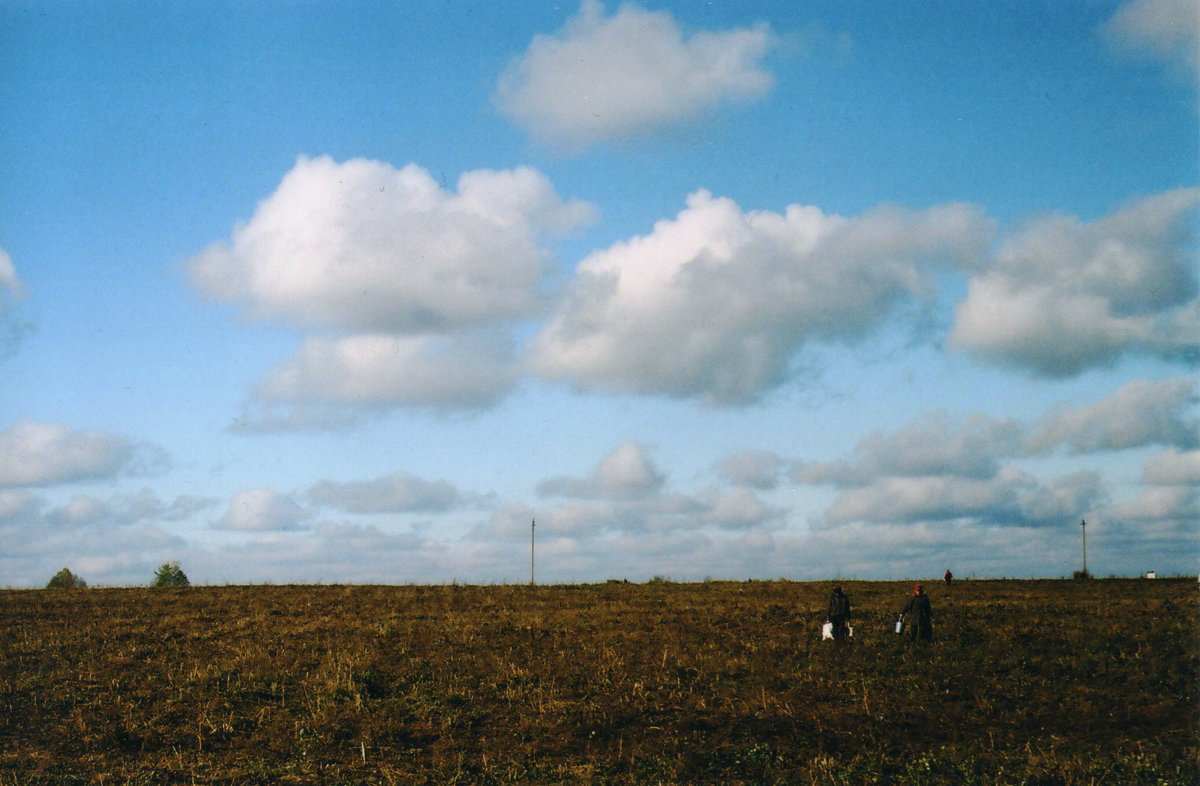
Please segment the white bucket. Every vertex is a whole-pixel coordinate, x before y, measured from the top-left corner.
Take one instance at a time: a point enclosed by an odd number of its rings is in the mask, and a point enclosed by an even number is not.
[[[904,624],[902,620],[897,620],[895,624],[895,634],[901,634],[903,631]]]

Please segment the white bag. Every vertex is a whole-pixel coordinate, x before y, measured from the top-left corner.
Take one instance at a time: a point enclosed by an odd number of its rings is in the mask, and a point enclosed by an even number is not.
[[[895,624],[895,634],[902,634],[903,632],[904,624],[902,620],[897,620]]]
[[[853,637],[854,633],[854,630],[852,626],[848,625],[847,626],[847,637]]]
[[[825,622],[822,628],[822,640],[833,639],[832,622]]]

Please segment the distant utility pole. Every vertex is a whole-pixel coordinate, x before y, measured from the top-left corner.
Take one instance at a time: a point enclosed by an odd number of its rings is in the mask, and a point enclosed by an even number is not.
[[[1087,576],[1086,552],[1086,521],[1081,519],[1082,546],[1083,560],[1083,572],[1084,576]]]
[[[531,586],[535,586],[535,550],[535,533],[536,523],[534,519],[531,519],[531,575],[530,582]]]

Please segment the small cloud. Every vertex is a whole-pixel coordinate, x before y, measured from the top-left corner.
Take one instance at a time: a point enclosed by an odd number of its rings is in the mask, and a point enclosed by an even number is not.
[[[482,334],[438,336],[356,335],[338,339],[308,338],[294,357],[272,370],[255,391],[256,399],[267,404],[288,406],[312,404],[336,407],[340,404],[362,407],[406,406],[445,410],[477,409],[494,404],[510,391],[517,380],[512,343],[507,337]]]
[[[646,455],[645,448],[638,443],[630,441],[622,445],[603,459],[587,478],[558,477],[540,483],[537,490],[544,495],[553,495],[589,499],[620,499],[644,497],[657,491],[666,478],[655,468]]]
[[[118,494],[103,498],[85,494],[74,495],[65,504],[48,506],[44,500],[22,492],[0,492],[0,521],[20,517],[31,530],[46,532],[63,529],[96,528],[109,530],[170,522],[182,521],[213,506],[214,500],[191,496],[176,497],[173,501],[164,501],[147,488],[133,494]]]
[[[1132,0],[1121,5],[1114,14],[1101,28],[1102,34],[1119,49],[1150,59],[1173,65],[1181,65],[1195,73],[1198,65],[1198,50],[1197,41],[1200,34],[1200,5],[1193,0]]]
[[[298,431],[317,432],[336,432],[350,430],[361,426],[367,419],[369,412],[360,406],[338,403],[318,403],[306,401],[295,401],[279,402],[256,398],[244,402],[241,411],[227,428],[231,433],[248,435]]]
[[[71,528],[96,524],[103,520],[108,520],[112,518],[112,513],[108,505],[93,497],[85,495],[76,495],[64,506],[51,510],[46,517],[46,522],[54,527]]]
[[[1175,449],[1170,449],[1150,457],[1144,467],[1142,481],[1147,484],[1160,485],[1193,485],[1200,489],[1200,450],[1183,451]]]
[[[252,489],[238,493],[231,501],[227,511],[215,527],[226,530],[263,532],[298,529],[311,514],[290,498],[268,489]]]
[[[15,521],[20,517],[28,517],[41,507],[42,501],[28,492],[23,490],[16,491],[0,489],[0,522],[11,520]]]
[[[1114,505],[1105,512],[1105,517],[1110,520],[1120,522],[1132,522],[1140,524],[1157,524],[1184,523],[1188,527],[1191,537],[1195,538],[1195,524],[1200,518],[1200,486],[1154,486],[1147,488],[1139,498],[1133,501]]]
[[[1124,385],[1114,394],[1094,404],[1052,413],[1043,418],[1027,439],[1028,448],[1035,453],[1045,452],[1064,444],[1072,454],[1124,449],[1153,445],[1193,448],[1200,442],[1200,430],[1192,412],[1197,402],[1195,383],[1191,378],[1177,378],[1163,381],[1135,380]]]
[[[536,36],[526,51],[501,74],[494,97],[499,110],[541,142],[577,149],[599,142],[622,139],[670,127],[695,117],[722,102],[755,100],[769,91],[775,80],[760,64],[772,43],[767,25],[716,32],[705,31],[686,36],[668,12],[650,12],[627,2],[613,15],[606,18],[602,3],[584,0],[577,15],[553,36]]]
[[[372,514],[376,513],[443,512],[457,508],[466,502],[465,496],[452,485],[444,481],[430,482],[403,472],[367,481],[340,483],[324,481],[311,488],[307,495],[313,502],[350,513]]]
[[[763,490],[772,490],[778,486],[785,461],[776,454],[765,451],[744,451],[726,458],[719,467],[721,474],[737,485]]]
[[[959,520],[964,518],[1014,520],[1018,511],[1017,495],[1018,489],[1031,487],[1036,483],[1032,477],[1013,469],[1008,469],[993,477],[982,479],[944,475],[909,477],[881,477],[844,490],[833,502],[825,514],[828,522],[839,525],[855,522],[908,522]]]
[[[704,515],[704,520],[721,528],[743,530],[757,528],[768,522],[779,519],[786,513],[783,509],[767,505],[750,488],[740,487],[718,495],[709,500],[709,508]]]
[[[412,552],[425,543],[416,530],[409,530],[398,534],[385,532],[376,527],[341,523],[325,523],[315,527],[315,534],[321,538],[335,550],[351,554]]]
[[[494,537],[505,539],[519,538],[526,539],[530,536],[533,523],[538,513],[532,508],[522,503],[508,503],[496,507],[490,514],[487,524],[477,528],[475,534],[486,539]]]
[[[1047,484],[1039,484],[1018,494],[1020,515],[1016,523],[1035,526],[1060,524],[1074,519],[1100,507],[1106,501],[1107,491],[1100,475],[1093,471],[1082,471],[1057,478]]]
[[[0,487],[43,486],[82,481],[111,479],[128,474],[146,474],[161,471],[169,462],[161,448],[99,430],[81,430],[58,424],[29,421],[21,421],[0,434]]]
[[[10,256],[4,249],[0,248],[0,312],[4,307],[7,297],[18,298],[23,295],[23,287],[17,275],[15,266]]]
[[[1007,420],[978,415],[955,421],[942,412],[935,412],[890,434],[874,433],[859,442],[852,458],[836,462],[795,464],[791,473],[794,480],[810,483],[830,483],[840,486],[860,485],[880,476],[913,477],[948,474],[972,478],[989,478],[998,471],[998,458],[1015,453],[1020,430],[1020,425]]]

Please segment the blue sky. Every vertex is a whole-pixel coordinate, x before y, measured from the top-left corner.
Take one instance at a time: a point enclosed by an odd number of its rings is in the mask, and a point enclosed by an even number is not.
[[[194,582],[527,582],[531,520],[537,519],[538,581],[797,577],[1067,576],[1081,565],[1079,520],[1088,520],[1088,568],[1097,574],[1190,573],[1200,568],[1200,469],[1196,382],[1200,329],[1196,257],[1198,212],[1197,7],[1193,1],[1078,2],[987,5],[932,2],[897,10],[875,3],[470,4],[466,3],[4,3],[0,15],[0,495],[0,586],[41,586],[64,564],[94,585],[146,584],[162,561],[179,561]]]

